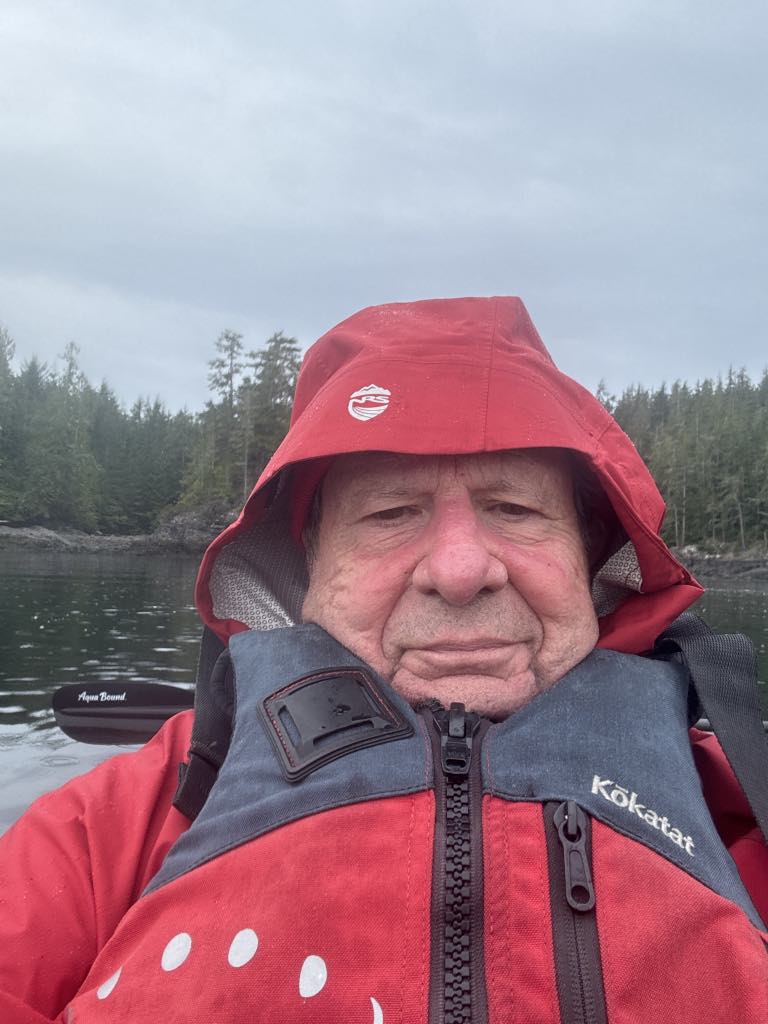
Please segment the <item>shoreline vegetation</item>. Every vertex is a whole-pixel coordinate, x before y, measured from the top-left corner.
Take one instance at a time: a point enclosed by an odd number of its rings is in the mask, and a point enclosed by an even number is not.
[[[753,550],[748,552],[734,551],[723,551],[716,553],[708,553],[692,547],[681,550],[672,548],[674,556],[698,579],[704,583],[709,579],[727,579],[746,583],[750,581],[768,581],[768,551]]]
[[[194,517],[207,508],[227,510],[242,504],[287,431],[300,358],[299,342],[277,331],[260,348],[246,352],[242,335],[224,330],[216,342],[216,355],[208,364],[208,381],[212,396],[200,413],[168,411],[160,399],[141,398],[126,410],[106,382],[94,388],[79,368],[77,346],[71,342],[62,354],[62,366],[53,370],[35,357],[14,368],[15,344],[0,324],[0,526],[26,530],[34,526],[70,536],[62,542],[38,531],[38,542],[95,549],[105,546],[131,550],[179,545],[197,550],[202,541],[170,526],[181,514]],[[113,542],[84,540],[82,536],[122,538]]]
[[[54,529],[37,525],[23,526],[0,525],[0,551],[25,551],[82,554],[182,555],[201,556],[208,545],[237,514],[233,511],[232,516],[212,522],[209,517],[191,512],[185,512],[173,517],[150,533],[129,535],[96,534],[68,528]]]
[[[137,535],[94,534],[67,528],[56,530],[41,526],[14,526],[0,525],[0,550],[82,554],[184,555],[200,556],[227,524],[236,518],[237,510],[233,509],[226,516],[217,515],[214,522],[205,512],[183,512],[173,517],[150,533]],[[702,581],[713,578],[743,581],[768,581],[768,551],[755,548],[749,551],[727,550],[709,552],[692,545],[682,549],[671,548],[675,557]]]

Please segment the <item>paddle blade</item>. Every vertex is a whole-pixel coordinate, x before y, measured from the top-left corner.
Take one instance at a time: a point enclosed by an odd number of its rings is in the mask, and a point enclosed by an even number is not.
[[[168,718],[194,705],[194,692],[167,684],[136,682],[118,683],[90,682],[64,685],[55,692],[52,703],[55,721],[65,734],[81,742],[99,744],[140,744],[150,739]]]

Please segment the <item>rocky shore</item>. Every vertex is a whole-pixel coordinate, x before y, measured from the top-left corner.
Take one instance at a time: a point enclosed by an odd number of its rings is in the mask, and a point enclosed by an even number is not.
[[[68,529],[55,530],[39,526],[0,526],[0,550],[32,550],[79,553],[181,554],[200,555],[226,524],[235,518],[237,511],[233,510],[223,514],[218,509],[214,515],[208,510],[177,514],[150,534],[129,536],[90,534]],[[703,581],[714,578],[748,581],[768,581],[768,552],[728,553],[708,553],[692,546],[672,551],[675,555],[695,576]]]
[[[674,550],[675,556],[701,581],[714,578],[746,582],[751,581],[768,581],[768,553],[758,552],[749,552],[745,554],[724,552],[716,554],[706,553],[692,547]]]
[[[229,520],[212,521],[203,514],[189,513],[175,516],[150,534],[131,536],[91,534],[69,529],[55,530],[40,526],[0,526],[0,550],[31,550],[55,552],[133,554],[138,555],[179,554],[200,555]]]

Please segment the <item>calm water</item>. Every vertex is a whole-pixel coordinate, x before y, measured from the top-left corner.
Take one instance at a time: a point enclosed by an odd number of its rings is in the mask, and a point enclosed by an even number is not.
[[[162,681],[191,685],[194,679],[201,626],[192,602],[197,559],[173,557],[0,552],[0,808],[0,832],[37,796],[102,760],[117,749],[75,743],[56,728],[51,710],[51,695],[64,682],[103,680]]]
[[[0,552],[0,832],[12,822],[34,798],[116,752],[116,748],[75,743],[56,729],[50,708],[52,692],[63,682],[105,680],[163,681],[190,686],[194,679],[200,628],[191,598],[198,561],[186,558]],[[718,630],[747,632],[759,651],[761,679],[768,680],[768,583],[752,583],[747,590],[728,583],[713,583],[697,609]],[[768,718],[768,700],[763,699]]]

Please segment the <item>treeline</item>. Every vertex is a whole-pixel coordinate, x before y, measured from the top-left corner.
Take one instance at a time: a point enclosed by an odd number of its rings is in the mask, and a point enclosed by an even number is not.
[[[292,400],[301,359],[298,341],[278,331],[269,338],[262,349],[245,351],[242,335],[229,330],[222,332],[216,343],[217,356],[209,362],[208,386],[219,401],[209,401],[196,421],[199,434],[186,477],[181,503],[195,505],[216,500],[230,505],[242,503],[288,429]]]
[[[218,337],[207,380],[212,396],[201,413],[170,413],[159,400],[139,399],[127,410],[106,383],[94,388],[79,368],[77,345],[68,344],[55,370],[33,357],[13,370],[14,344],[7,332],[0,327],[0,520],[15,525],[42,525],[112,533],[148,532],[177,510],[225,510],[241,503],[287,430],[300,356],[299,342],[277,331],[260,349],[246,350],[242,335],[228,329]],[[695,545],[709,551],[759,549],[768,552],[768,369],[755,384],[743,370],[691,386],[680,382],[650,390],[636,385],[616,398],[601,384],[597,395],[633,440],[658,483],[669,507],[663,535],[674,546]]]
[[[95,388],[79,368],[77,345],[68,344],[55,370],[33,357],[13,371],[14,343],[7,331],[0,327],[0,521],[13,525],[40,525],[121,534],[150,532],[166,517],[179,509],[222,508],[236,504],[251,486],[287,429],[291,397],[299,364],[299,343],[278,332],[260,350],[245,352],[241,334],[224,331],[216,343],[216,354],[210,363],[209,383],[214,396],[201,413],[169,412],[160,400],[139,399],[127,411],[106,382]]]
[[[678,547],[694,545],[708,551],[760,549],[768,552],[768,369],[757,384],[752,382],[745,371],[730,371],[725,379],[699,381],[694,387],[680,382],[651,391],[639,386],[628,389],[619,398],[609,395],[602,384],[597,394],[632,440],[647,463],[668,505],[663,533],[667,542]]]

